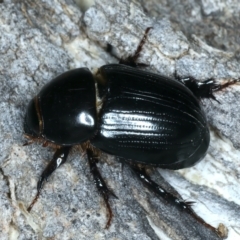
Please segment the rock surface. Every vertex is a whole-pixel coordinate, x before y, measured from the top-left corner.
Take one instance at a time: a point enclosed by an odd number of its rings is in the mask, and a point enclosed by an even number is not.
[[[0,223],[0,239],[119,239],[123,240],[136,239],[220,239],[213,233],[198,223],[186,214],[173,207],[146,190],[132,174],[126,165],[122,169],[121,164],[113,157],[104,155],[99,164],[102,174],[119,199],[110,200],[114,215],[113,222],[109,230],[105,230],[106,212],[104,204],[96,190],[85,158],[76,151],[71,154],[67,163],[56,171],[45,185],[40,198],[30,214],[26,210],[36,191],[36,185],[39,176],[53,154],[53,150],[35,144],[25,147],[21,146],[25,141],[23,135],[23,120],[28,102],[50,79],[71,68],[86,67],[94,71],[101,65],[119,61],[104,50],[108,42],[113,46],[118,57],[125,57],[133,53],[146,28],[153,27],[150,32],[139,61],[149,64],[148,70],[170,76],[176,71],[179,76],[192,76],[200,80],[212,78],[219,82],[240,78],[239,37],[238,33],[240,8],[237,0],[227,1],[157,1],[99,0],[85,13],[81,12],[72,0],[39,1],[33,0],[17,1],[0,1],[0,107],[1,111],[0,118],[0,211],[2,215]],[[240,206],[240,151],[240,120],[240,88],[238,84],[214,95],[222,104],[204,99],[203,104],[212,130],[210,147],[206,158],[194,167],[180,171],[152,170],[151,175],[153,179],[172,191],[169,183],[178,191],[185,200],[195,201],[194,208],[198,214],[215,227],[221,222],[229,229],[228,240],[240,239],[240,222],[239,218]]]

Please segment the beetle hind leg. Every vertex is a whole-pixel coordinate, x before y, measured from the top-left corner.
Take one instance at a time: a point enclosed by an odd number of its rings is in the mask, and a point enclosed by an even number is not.
[[[110,226],[113,215],[109,202],[109,197],[112,196],[116,198],[117,198],[113,191],[110,190],[107,186],[98,169],[97,164],[98,160],[96,156],[94,156],[94,154],[92,150],[88,148],[86,151],[87,153],[88,161],[90,168],[90,172],[92,173],[94,180],[95,186],[96,184],[97,189],[103,198],[106,205],[107,210],[108,214],[108,219],[106,224],[105,227],[107,230]]]
[[[108,44],[107,43],[107,48],[106,50],[119,60],[119,64],[121,64],[133,67],[146,67],[149,65],[144,63],[139,63],[138,60],[139,57],[143,47],[146,42],[147,37],[149,32],[152,28],[153,27],[149,27],[147,28],[146,29],[144,35],[139,43],[137,48],[134,53],[126,58],[120,58],[113,54],[113,49],[112,45]]]
[[[163,188],[159,185],[153,181],[151,179],[146,172],[144,168],[137,166],[139,165],[129,164],[132,170],[137,176],[140,180],[150,191],[155,193],[158,196],[166,200],[166,202],[176,207],[182,211],[184,211],[190,215],[199,222],[214,232],[219,236],[222,237],[221,235],[222,235],[220,231],[204,221],[204,220],[195,213],[191,206],[192,206],[194,202],[190,202],[182,200],[178,198],[171,193],[168,192]]]
[[[62,147],[58,149],[57,149],[52,159],[45,169],[42,173],[41,176],[38,181],[37,186],[37,193],[35,197],[30,205],[27,209],[28,212],[30,212],[32,208],[37,201],[40,195],[43,185],[44,182],[47,181],[48,177],[61,165],[66,162],[67,158],[68,155],[71,148],[72,147]]]
[[[133,67],[145,67],[149,65],[142,63],[138,63],[137,61],[139,57],[143,47],[146,42],[147,37],[149,32],[152,28],[153,27],[149,27],[147,28],[146,29],[144,35],[141,40],[138,46],[133,55],[128,56],[126,59],[120,59],[119,64],[122,64],[127,65]]]
[[[192,77],[180,78],[175,72],[175,79],[176,79],[182,83],[191,90],[196,97],[200,99],[206,98],[210,98],[218,102],[216,98],[213,93],[219,91],[220,91],[238,82],[240,80],[231,80],[223,84],[217,84],[214,79],[208,79],[204,81],[200,81]]]

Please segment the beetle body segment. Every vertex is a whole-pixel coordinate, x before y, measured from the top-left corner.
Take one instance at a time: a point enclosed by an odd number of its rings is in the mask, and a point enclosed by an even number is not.
[[[79,144],[92,138],[96,130],[96,121],[97,117],[96,108],[96,95],[95,82],[92,73],[86,68],[79,68],[64,73],[54,79],[44,86],[37,96],[30,102],[25,119],[25,132],[31,135],[35,135],[53,143],[64,146]]]
[[[49,141],[62,146],[69,146],[83,143],[88,140],[97,148],[107,153],[124,158],[131,161],[149,165],[155,165],[171,169],[177,169],[191,166],[204,157],[208,148],[210,137],[205,115],[201,108],[199,101],[188,88],[176,80],[120,64],[109,64],[101,67],[99,71],[100,77],[105,81],[103,104],[98,117],[96,111],[96,92],[94,78],[88,69],[82,68],[69,71],[59,76],[44,86],[37,96],[30,102],[25,120],[25,132],[30,134],[39,136]]]
[[[91,142],[95,146],[103,151],[120,157],[145,164],[155,165],[171,169],[177,169],[191,166],[203,158],[206,154],[210,140],[209,131],[204,113],[201,108],[199,101],[188,88],[176,80],[123,65],[112,65],[101,66],[100,73],[107,83],[103,106],[100,112],[97,135]]]

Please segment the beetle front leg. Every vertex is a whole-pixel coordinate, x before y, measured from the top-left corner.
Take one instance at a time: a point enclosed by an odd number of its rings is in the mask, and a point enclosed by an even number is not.
[[[153,181],[151,179],[146,172],[144,168],[137,166],[139,165],[129,164],[132,170],[146,187],[151,191],[152,191],[160,197],[166,200],[166,202],[171,204],[171,205],[175,206],[182,211],[184,211],[189,214],[199,222],[217,234],[218,236],[223,237],[220,231],[204,221],[204,220],[195,213],[191,206],[194,202],[187,202],[178,198],[171,193],[168,192],[163,188],[159,185]]]
[[[107,230],[110,226],[113,215],[112,212],[110,205],[108,201],[111,195],[116,198],[118,197],[108,188],[99,171],[97,167],[97,164],[98,160],[96,156],[94,156],[93,152],[91,149],[87,149],[88,163],[89,161],[90,171],[94,178],[94,182],[99,192],[103,198],[108,212],[108,219],[105,227]]]
[[[64,163],[65,163],[71,147],[62,147],[58,149],[57,149],[53,157],[53,158],[47,166],[41,175],[41,176],[38,181],[37,188],[37,193],[35,197],[30,205],[27,209],[28,212],[30,212],[32,208],[38,199],[40,195],[43,185],[44,182],[47,181],[48,177],[60,166]]]

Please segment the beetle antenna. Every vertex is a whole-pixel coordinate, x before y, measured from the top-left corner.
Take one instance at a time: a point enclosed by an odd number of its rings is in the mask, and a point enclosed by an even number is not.
[[[23,145],[23,146],[27,146],[32,144],[33,143],[32,139],[31,141],[26,141]]]

